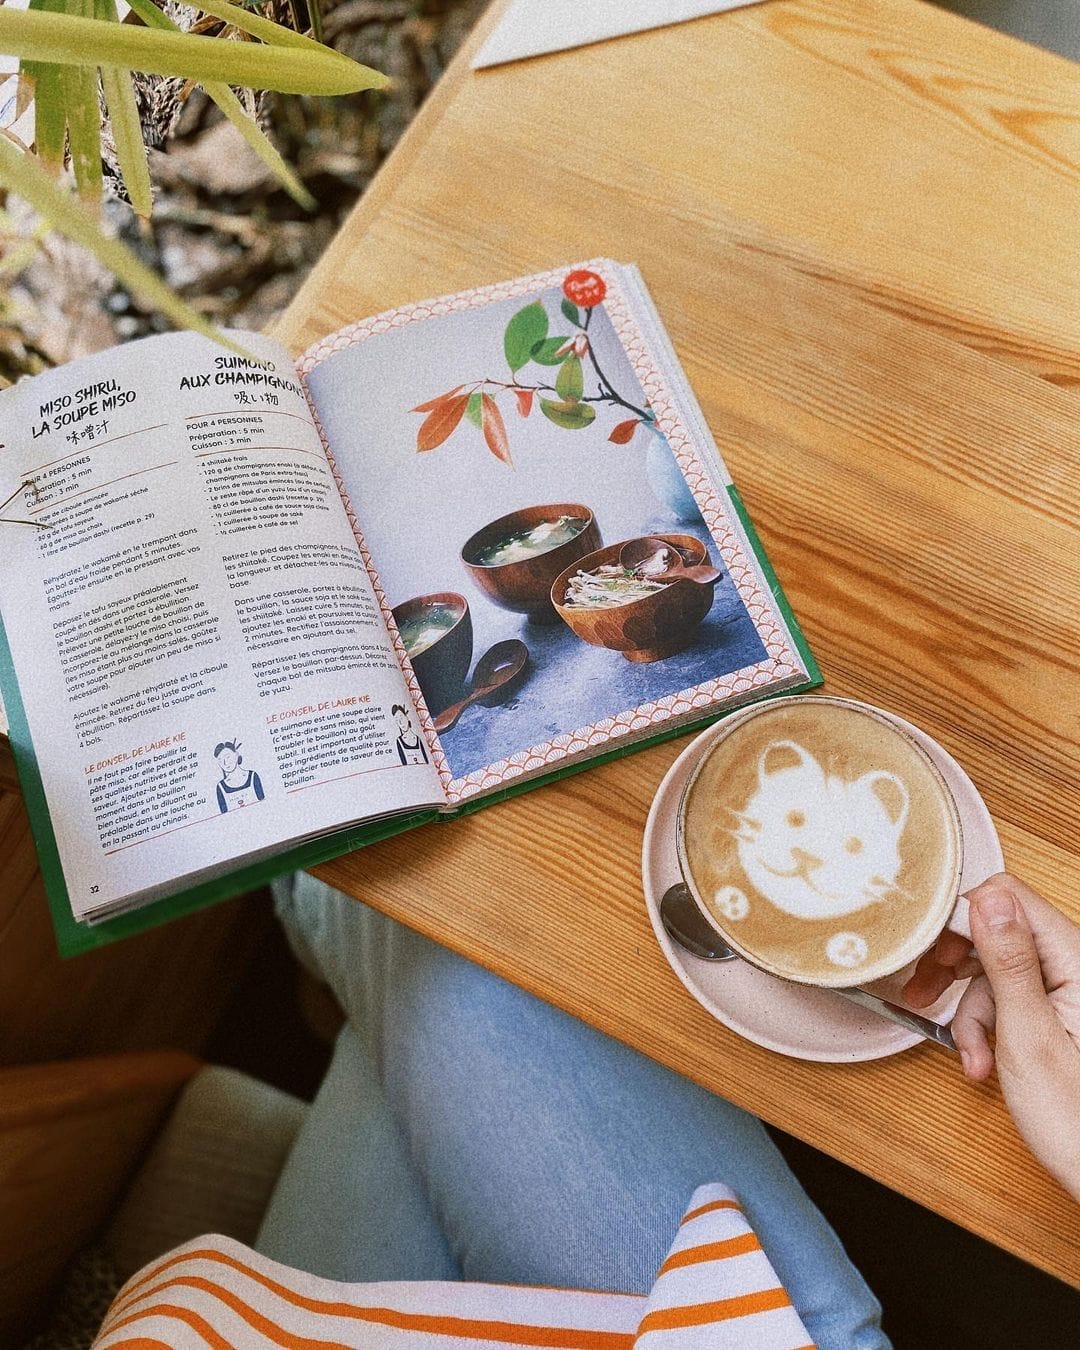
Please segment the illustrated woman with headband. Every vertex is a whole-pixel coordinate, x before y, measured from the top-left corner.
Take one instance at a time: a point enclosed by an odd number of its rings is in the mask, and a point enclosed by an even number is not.
[[[408,712],[403,705],[394,704],[390,712],[398,728],[396,748],[402,765],[421,764],[428,762],[427,750],[417,731],[413,727]]]
[[[219,812],[226,813],[264,799],[264,792],[258,772],[242,769],[243,759],[239,752],[242,743],[235,741],[227,741],[218,744],[213,753],[221,772],[221,777],[217,785],[216,794]]]

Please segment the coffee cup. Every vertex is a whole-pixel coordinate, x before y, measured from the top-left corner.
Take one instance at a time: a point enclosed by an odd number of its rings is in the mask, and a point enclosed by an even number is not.
[[[958,807],[941,772],[926,751],[882,710],[850,699],[802,696],[769,701],[729,716],[705,734],[703,752],[681,796],[677,829],[678,855],[683,878],[704,918],[737,953],[755,967],[785,980],[822,987],[851,987],[894,975],[924,953],[947,925],[965,931],[957,906],[963,862],[963,833]]]

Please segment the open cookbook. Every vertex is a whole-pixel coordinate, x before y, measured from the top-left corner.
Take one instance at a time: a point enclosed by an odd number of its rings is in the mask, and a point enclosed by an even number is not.
[[[115,348],[25,382],[1,394],[0,683],[61,949],[68,954],[430,819],[455,814],[601,757],[665,736],[768,694],[807,688],[820,680],[635,267],[595,261],[394,310],[346,327],[294,360],[264,335],[231,333],[237,352],[190,333],[167,334]]]

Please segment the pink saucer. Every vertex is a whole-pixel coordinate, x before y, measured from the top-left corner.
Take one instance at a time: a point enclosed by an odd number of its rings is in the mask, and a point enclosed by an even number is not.
[[[676,848],[676,822],[681,794],[711,732],[707,730],[686,748],[663,779],[650,810],[644,834],[642,868],[645,899],[655,935],[671,967],[690,993],[718,1020],[747,1039],[776,1052],[801,1059],[825,1062],[856,1062],[889,1056],[921,1043],[921,1037],[860,1008],[833,993],[779,980],[741,961],[713,964],[691,955],[670,940],[659,919],[659,901],[667,888],[681,879]],[[990,814],[969,777],[952,756],[928,735],[895,714],[883,713],[928,751],[953,793],[960,813],[964,840],[964,862],[960,887],[966,892],[1004,867],[1002,851]],[[957,983],[936,1003],[923,1012],[941,1022],[950,1020],[965,986]],[[876,991],[892,997],[910,972],[904,971],[874,985]],[[951,927],[965,929],[966,904],[963,900]]]

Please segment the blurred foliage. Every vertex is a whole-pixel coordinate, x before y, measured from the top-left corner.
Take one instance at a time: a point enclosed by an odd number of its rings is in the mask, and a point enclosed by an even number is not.
[[[390,89],[334,98],[239,93],[246,109],[268,133],[318,207],[306,214],[246,149],[210,98],[184,81],[147,76],[134,85],[156,193],[152,220],[138,222],[125,204],[108,140],[105,145],[105,213],[124,242],[198,312],[216,323],[263,328],[284,308],[469,31],[487,0],[321,0],[323,38],[333,48],[390,76]],[[63,241],[52,238],[9,293],[8,313],[0,318],[0,375],[9,378],[168,326],[163,319]],[[168,0],[164,8],[177,23],[191,22],[194,11]],[[283,0],[266,11],[279,19],[293,6]]]
[[[165,13],[150,0],[128,0],[138,23],[121,23],[116,0],[31,0],[28,11],[0,6],[0,49],[21,58],[13,126],[33,96],[34,124],[30,144],[7,128],[0,130],[0,182],[62,235],[90,253],[128,289],[172,322],[214,332],[205,315],[187,305],[159,274],[98,225],[88,207],[100,204],[104,189],[103,157],[108,165],[113,196],[129,201],[137,217],[148,218],[154,204],[145,146],[163,143],[197,85],[240,134],[270,180],[305,210],[315,209],[315,200],[282,158],[254,117],[258,103],[244,107],[229,82],[299,94],[341,94],[385,86],[383,75],[277,22],[279,16],[299,26],[312,19],[305,7],[273,1],[243,9],[223,0],[201,0],[197,11],[167,2]],[[5,231],[3,264],[8,273],[25,252],[19,229]],[[74,199],[59,180],[66,162],[83,202]],[[322,31],[321,15],[313,8],[313,29]],[[12,361],[4,359],[0,371],[5,378]]]

